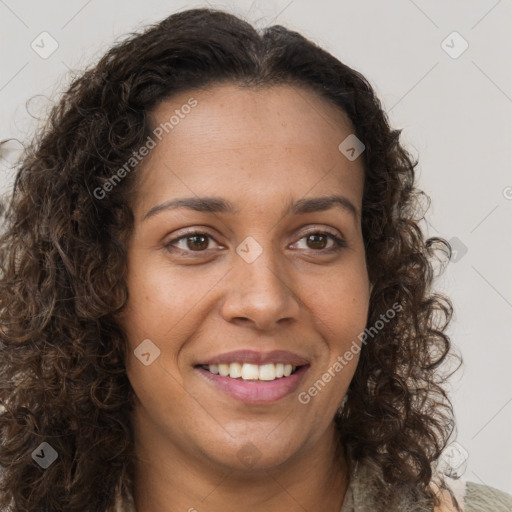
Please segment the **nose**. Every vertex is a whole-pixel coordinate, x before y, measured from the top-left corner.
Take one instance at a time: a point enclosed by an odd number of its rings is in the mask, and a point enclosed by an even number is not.
[[[256,260],[250,263],[237,255],[235,258],[234,267],[229,274],[228,291],[225,296],[221,309],[222,317],[229,322],[249,325],[259,330],[270,330],[281,326],[287,323],[292,323],[298,319],[300,308],[300,303],[295,293],[294,288],[280,262],[277,262],[272,253],[271,249],[266,248]]]

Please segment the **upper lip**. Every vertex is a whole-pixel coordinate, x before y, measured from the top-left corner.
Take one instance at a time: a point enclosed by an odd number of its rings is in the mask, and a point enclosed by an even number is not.
[[[308,360],[294,353],[288,351],[278,350],[267,352],[260,352],[252,350],[238,350],[229,352],[209,358],[197,364],[199,365],[226,364],[235,362],[261,365],[269,363],[276,363],[291,364],[297,366],[309,364]]]

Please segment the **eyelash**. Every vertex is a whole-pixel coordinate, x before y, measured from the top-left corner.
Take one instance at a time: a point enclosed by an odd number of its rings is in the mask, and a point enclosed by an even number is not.
[[[299,239],[299,241],[312,235],[319,235],[326,236],[334,241],[334,245],[328,249],[308,249],[314,252],[318,252],[326,254],[336,253],[347,247],[345,240],[334,234],[328,231],[322,231],[318,230],[316,231],[312,231],[305,234]],[[200,231],[191,231],[165,244],[165,248],[171,251],[179,252],[188,256],[196,256],[194,255],[208,252],[208,249],[197,251],[179,249],[171,246],[174,244],[191,236],[198,235],[202,235],[214,240],[215,240],[213,236],[206,232]]]

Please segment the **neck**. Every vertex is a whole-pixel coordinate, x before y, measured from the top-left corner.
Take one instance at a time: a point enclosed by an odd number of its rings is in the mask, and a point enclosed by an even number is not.
[[[321,510],[327,512],[340,512],[348,482],[348,467],[344,453],[337,449],[338,439],[333,423],[316,444],[305,448],[277,467],[247,471],[240,471],[206,460],[172,443],[156,430],[136,429],[137,463],[135,467],[133,494],[137,512],[169,512],[179,510],[194,512],[205,510],[212,512],[223,512],[234,507],[249,512],[269,512],[286,510],[290,512],[303,512],[307,510]],[[139,432],[147,432],[143,437]]]

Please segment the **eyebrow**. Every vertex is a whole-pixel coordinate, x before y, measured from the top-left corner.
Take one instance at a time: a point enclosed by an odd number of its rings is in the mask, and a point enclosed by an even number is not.
[[[164,211],[182,208],[199,212],[231,214],[237,214],[241,211],[229,201],[219,197],[189,197],[169,200],[153,207],[144,216],[143,221],[156,215]],[[283,209],[282,216],[291,213],[297,215],[315,212],[326,211],[332,208],[338,208],[352,215],[357,222],[359,216],[359,212],[352,202],[347,197],[337,195],[301,199],[295,202],[291,202]]]

